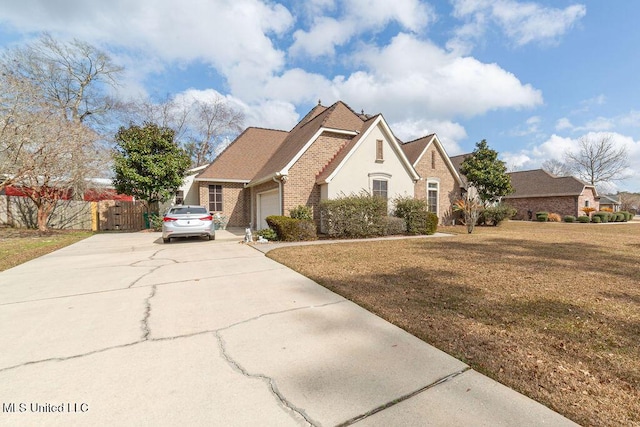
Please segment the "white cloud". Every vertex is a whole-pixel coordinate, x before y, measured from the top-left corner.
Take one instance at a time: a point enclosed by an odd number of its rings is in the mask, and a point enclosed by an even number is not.
[[[512,74],[494,64],[485,64],[473,58],[449,54],[432,43],[407,34],[399,34],[385,47],[368,46],[353,55],[353,60],[363,65],[369,71],[359,71],[346,78],[342,77],[333,80],[337,93],[345,99],[355,100],[369,109],[373,108],[379,111],[392,111],[415,118],[450,119],[457,116],[473,116],[502,108],[526,108],[542,104],[542,94],[529,85],[524,85]],[[402,117],[392,116],[391,121],[400,121]]]
[[[555,129],[558,131],[566,130],[570,130],[574,128],[573,124],[571,122],[568,118],[564,117],[556,121]]]
[[[294,34],[294,42],[289,51],[292,55],[305,54],[312,57],[329,56],[333,55],[337,46],[342,46],[348,42],[355,36],[369,31],[380,32],[391,22],[397,23],[404,29],[416,33],[420,32],[435,20],[435,13],[432,7],[417,0],[396,0],[390,3],[386,0],[344,0],[343,4],[344,10],[342,16],[336,17],[319,16],[313,20],[313,24],[309,30],[297,30]]]
[[[443,143],[445,149],[450,156],[461,154],[462,152],[459,142],[467,137],[467,133],[463,126],[458,123],[448,121],[444,121],[420,119],[414,120],[409,119],[399,122],[389,123],[397,137],[406,142],[434,133],[438,135],[439,140]]]
[[[487,25],[493,23],[498,26],[507,37],[518,47],[532,43],[554,43],[586,15],[586,6],[577,4],[569,6],[563,9],[543,6],[537,3],[527,2],[522,3],[512,0],[453,0],[454,9],[453,13],[454,17],[465,20],[465,24],[458,28],[453,39],[449,41],[448,47],[460,51],[468,50],[476,41],[484,36]]]

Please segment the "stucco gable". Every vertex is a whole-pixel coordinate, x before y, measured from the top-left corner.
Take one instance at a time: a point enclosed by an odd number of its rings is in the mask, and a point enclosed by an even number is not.
[[[380,129],[384,136],[390,150],[391,154],[400,161],[407,173],[414,181],[418,180],[419,176],[407,158],[382,115],[379,114],[368,119],[365,123],[362,131],[346,145],[317,177],[317,183],[322,184],[330,182],[347,164],[353,153],[363,144],[370,144],[373,151],[375,147],[376,139],[370,137],[374,129]]]

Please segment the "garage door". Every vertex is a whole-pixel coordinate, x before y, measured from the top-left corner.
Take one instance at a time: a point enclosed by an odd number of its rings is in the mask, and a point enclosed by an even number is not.
[[[258,209],[259,229],[269,228],[265,220],[266,217],[272,215],[281,215],[280,208],[279,193],[278,189],[277,190],[271,191],[258,194]]]

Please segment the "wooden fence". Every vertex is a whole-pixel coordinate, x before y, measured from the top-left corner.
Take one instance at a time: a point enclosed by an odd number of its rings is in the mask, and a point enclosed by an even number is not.
[[[56,229],[76,229],[100,231],[137,231],[147,228],[144,215],[146,208],[142,202],[135,202],[107,200],[96,202],[91,202],[68,200],[61,200],[57,204],[49,220],[49,227]],[[16,227],[28,227],[33,228],[37,226],[37,209],[30,199],[23,197],[2,195],[0,199],[0,224]]]

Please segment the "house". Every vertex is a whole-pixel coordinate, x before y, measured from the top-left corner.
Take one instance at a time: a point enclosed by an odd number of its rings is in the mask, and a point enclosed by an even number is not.
[[[289,131],[250,127],[239,136],[204,170],[194,180],[198,183],[200,203],[214,212],[227,216],[229,226],[251,226],[255,229],[267,228],[265,218],[270,215],[287,215],[295,206],[304,205],[312,207],[316,224],[320,226],[320,201],[360,192],[364,190],[391,200],[397,196],[411,196],[431,200],[430,206],[442,220],[450,214],[450,201],[460,190],[461,181],[439,140],[433,135],[405,144],[398,140],[381,114],[371,116],[357,113],[344,103],[339,101],[328,107],[318,104]]]
[[[612,213],[613,212],[619,212],[621,209],[621,202],[619,196],[613,195],[601,195],[599,202],[599,209],[602,210],[610,209]]]
[[[541,169],[522,171],[509,173],[514,193],[504,197],[502,201],[518,210],[514,219],[529,219],[529,211],[535,219],[535,212],[545,211],[563,216],[569,215],[576,216],[584,215],[582,208],[589,207],[599,210],[599,197],[595,187],[572,176],[559,177]]]
[[[172,198],[165,202],[159,205],[159,211],[161,214],[167,211],[172,206],[181,204],[186,205],[197,205],[200,203],[199,196],[199,190],[197,185],[194,185],[196,176],[210,165],[207,164],[199,166],[187,170],[185,176],[183,183],[176,191]]]

